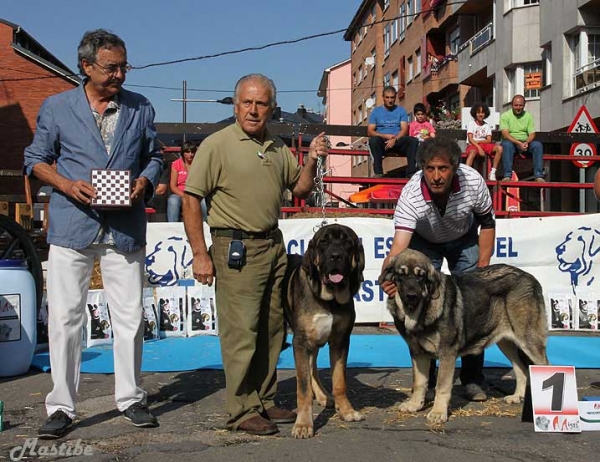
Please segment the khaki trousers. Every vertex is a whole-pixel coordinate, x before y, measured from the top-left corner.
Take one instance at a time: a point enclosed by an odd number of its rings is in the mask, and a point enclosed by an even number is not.
[[[282,235],[279,230],[272,239],[257,240],[247,239],[243,241],[246,247],[246,264],[240,270],[227,267],[228,249],[231,238],[214,236],[211,255],[215,268],[217,309],[221,350],[226,382],[226,410],[229,416],[227,423],[228,427],[235,429],[244,421],[261,413],[273,406],[277,386],[276,367],[281,349],[284,334],[281,298],[281,283],[285,273],[287,258]]]

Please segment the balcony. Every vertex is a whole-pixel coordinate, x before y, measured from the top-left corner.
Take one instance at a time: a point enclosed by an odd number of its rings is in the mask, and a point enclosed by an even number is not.
[[[468,48],[470,56],[475,54],[489,44],[493,39],[493,23],[488,23],[484,28],[479,31],[472,37],[460,46],[458,50],[459,53]]]
[[[575,94],[583,93],[600,85],[600,58],[578,69],[573,76],[574,81],[573,86]]]
[[[456,83],[458,75],[458,67],[456,55],[450,54],[443,57],[431,57],[429,61],[422,71],[423,90],[426,95],[432,92],[436,93],[440,91],[448,85],[452,83]]]

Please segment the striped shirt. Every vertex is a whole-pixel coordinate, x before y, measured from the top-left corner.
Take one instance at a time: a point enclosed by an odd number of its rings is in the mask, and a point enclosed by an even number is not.
[[[442,215],[433,201],[430,191],[423,177],[423,171],[417,172],[406,185],[403,189],[397,203],[394,216],[395,231],[415,232],[428,241],[435,243],[448,243],[463,236],[468,232],[477,216],[483,216],[493,212],[491,196],[483,178],[477,171],[462,163],[458,168],[453,178],[452,190],[449,197],[445,211]]]

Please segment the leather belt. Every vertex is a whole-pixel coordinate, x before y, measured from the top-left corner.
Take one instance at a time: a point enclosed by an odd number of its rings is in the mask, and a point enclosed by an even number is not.
[[[258,232],[253,232],[245,231],[237,229],[229,228],[211,228],[210,231],[213,236],[224,237],[230,238],[238,240],[251,239],[263,240],[270,239],[277,233],[278,229],[277,226],[269,230]]]

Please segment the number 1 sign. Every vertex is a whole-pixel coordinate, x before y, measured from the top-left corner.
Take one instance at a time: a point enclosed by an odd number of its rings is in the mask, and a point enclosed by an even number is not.
[[[530,369],[532,400],[535,432],[556,432],[577,433],[581,431],[578,407],[578,401],[575,370],[574,366],[543,366],[531,365]]]

